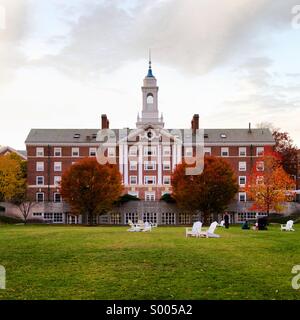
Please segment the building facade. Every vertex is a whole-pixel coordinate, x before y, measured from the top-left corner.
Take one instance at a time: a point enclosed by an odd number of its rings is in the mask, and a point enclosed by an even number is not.
[[[117,164],[122,175],[125,192],[139,198],[143,201],[117,209],[109,215],[95,218],[98,223],[126,224],[128,220],[146,219],[163,224],[191,223],[189,216],[183,212],[179,212],[172,206],[162,205],[160,199],[165,193],[171,193],[171,175],[176,166],[184,160],[197,163],[198,159],[205,155],[211,155],[217,157],[222,157],[230,163],[237,177],[240,189],[229,209],[232,214],[232,219],[236,221],[253,217],[254,213],[247,210],[251,206],[244,189],[249,175],[257,161],[265,152],[271,151],[274,145],[274,140],[271,133],[268,129],[252,129],[251,127],[243,129],[199,129],[199,115],[195,114],[192,119],[191,126],[184,129],[169,129],[165,128],[163,116],[159,113],[157,80],[153,75],[150,61],[148,72],[143,81],[142,92],[142,111],[138,114],[135,129],[111,129],[107,116],[103,114],[101,118],[101,128],[91,129],[32,129],[26,140],[26,145],[28,161],[28,186],[30,195],[36,200],[37,204],[32,216],[53,223],[80,223],[82,218],[72,214],[59,193],[59,186],[63,172],[74,163],[86,157],[96,157],[100,163],[110,162]]]

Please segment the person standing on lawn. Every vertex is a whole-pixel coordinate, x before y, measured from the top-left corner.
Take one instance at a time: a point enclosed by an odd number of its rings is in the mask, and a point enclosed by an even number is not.
[[[225,224],[225,228],[228,229],[229,227],[229,216],[227,212],[225,212],[224,218]]]

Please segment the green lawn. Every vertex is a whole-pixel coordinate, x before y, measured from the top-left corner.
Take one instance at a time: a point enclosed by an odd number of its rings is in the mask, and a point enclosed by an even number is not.
[[[272,226],[266,231],[241,230],[240,227],[232,227],[228,230],[219,227],[217,231],[222,237],[218,239],[185,239],[185,227],[159,227],[150,233],[134,233],[126,232],[126,227],[43,226],[24,226],[0,225],[0,265],[5,266],[7,275],[7,290],[0,290],[0,299],[300,299],[300,290],[294,290],[291,286],[291,270],[293,266],[300,263],[300,226],[296,225],[296,232],[284,233],[279,230],[279,225]]]

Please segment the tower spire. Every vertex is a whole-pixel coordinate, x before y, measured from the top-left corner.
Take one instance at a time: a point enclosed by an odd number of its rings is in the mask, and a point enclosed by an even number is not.
[[[147,77],[154,77],[152,72],[152,68],[151,53],[151,49],[149,49],[149,67]]]

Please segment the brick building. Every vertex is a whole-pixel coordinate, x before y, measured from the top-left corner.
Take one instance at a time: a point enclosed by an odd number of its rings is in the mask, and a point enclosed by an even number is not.
[[[32,129],[26,140],[28,163],[28,187],[31,195],[38,203],[32,216],[56,223],[68,222],[74,224],[82,220],[69,212],[68,205],[64,203],[59,193],[59,185],[63,171],[77,161],[85,157],[97,157],[99,161],[111,161],[117,163],[122,174],[125,192],[138,197],[142,200],[138,205],[121,208],[107,216],[95,218],[99,223],[127,223],[128,219],[134,220],[145,219],[164,224],[190,223],[184,212],[180,212],[173,207],[166,207],[160,204],[159,200],[164,193],[171,193],[171,175],[174,168],[184,159],[197,159],[196,155],[198,146],[204,146],[199,148],[200,152],[218,157],[223,157],[230,162],[237,176],[240,189],[229,209],[233,220],[241,220],[253,217],[257,214],[248,211],[250,204],[244,191],[246,180],[257,160],[263,153],[273,148],[275,142],[269,129],[251,129],[251,127],[243,129],[199,129],[199,115],[195,114],[192,119],[190,128],[184,129],[168,129],[164,127],[164,121],[158,110],[158,91],[157,80],[153,75],[150,62],[148,73],[144,79],[142,89],[142,111],[137,117],[136,127],[132,129],[111,129],[107,116],[103,114],[101,118],[101,128],[91,129]]]

